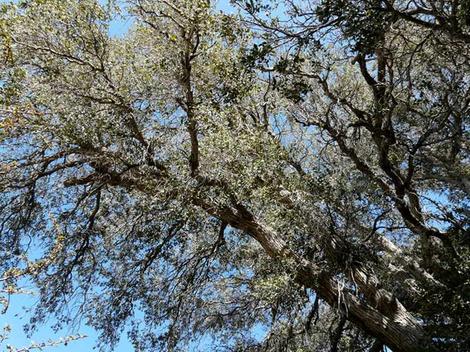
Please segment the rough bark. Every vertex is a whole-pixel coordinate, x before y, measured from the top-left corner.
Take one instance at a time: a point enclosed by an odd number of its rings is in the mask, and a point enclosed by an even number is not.
[[[226,208],[221,211],[205,206],[206,210],[225,221],[232,226],[248,233],[260,244],[269,256],[276,260],[290,259],[295,262],[297,269],[297,281],[304,286],[312,289],[324,300],[330,305],[343,310],[347,319],[354,323],[368,333],[377,338],[395,351],[411,352],[422,351],[433,351],[431,340],[426,337],[422,328],[417,321],[393,295],[383,289],[379,289],[377,283],[361,270],[356,270],[352,273],[363,293],[363,297],[359,297],[348,289],[344,287],[328,273],[313,263],[299,256],[290,249],[283,239],[271,229],[260,224],[244,207],[240,206],[236,209]]]

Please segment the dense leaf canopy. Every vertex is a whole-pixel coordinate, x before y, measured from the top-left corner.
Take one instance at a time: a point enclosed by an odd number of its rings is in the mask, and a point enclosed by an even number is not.
[[[126,328],[136,350],[193,350],[196,341],[211,339],[215,349],[238,351],[381,351],[386,345],[395,351],[467,351],[470,344],[470,239],[469,235],[470,1],[384,0],[232,1],[237,11],[224,13],[208,0],[128,0],[121,4],[91,0],[23,0],[0,6],[1,67],[0,76],[0,266],[6,293],[22,278],[34,281],[41,295],[29,328],[33,329],[53,313],[65,326],[80,317],[100,332],[103,350],[109,350]],[[123,36],[110,35],[110,25],[122,16],[130,19],[132,26]]]

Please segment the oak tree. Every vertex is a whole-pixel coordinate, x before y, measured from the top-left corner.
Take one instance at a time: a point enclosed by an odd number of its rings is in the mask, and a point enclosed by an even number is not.
[[[196,340],[212,338],[217,348],[238,351],[380,351],[387,346],[394,351],[467,351],[470,324],[469,177],[470,35],[469,1],[437,1],[385,0],[233,1],[239,12],[222,12],[209,0],[128,0],[123,4],[83,0],[24,0],[1,5],[0,38],[2,44],[0,132],[0,264],[4,284],[13,287],[18,279],[26,277],[38,286],[41,296],[30,324],[31,330],[53,313],[62,324],[69,324],[77,315],[99,331],[103,349],[115,343],[126,328],[136,350],[191,350]],[[110,25],[119,17],[129,18],[133,25],[123,36],[112,35]]]

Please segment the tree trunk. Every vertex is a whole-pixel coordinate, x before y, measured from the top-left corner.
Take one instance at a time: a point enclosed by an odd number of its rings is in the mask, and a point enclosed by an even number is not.
[[[210,207],[205,207],[209,212],[223,220],[232,226],[248,233],[259,243],[270,257],[277,260],[287,259],[294,260],[297,265],[297,281],[304,286],[315,290],[318,295],[330,305],[343,309],[347,319],[381,341],[395,352],[405,352],[434,351],[431,340],[425,336],[423,329],[417,321],[403,306],[395,297],[385,290],[377,288],[377,284],[358,269],[353,274],[359,288],[364,291],[363,297],[359,298],[348,289],[341,286],[330,274],[326,273],[313,263],[299,256],[290,249],[282,238],[271,229],[258,223],[250,213],[243,206],[237,206],[236,209],[228,208],[218,211]]]

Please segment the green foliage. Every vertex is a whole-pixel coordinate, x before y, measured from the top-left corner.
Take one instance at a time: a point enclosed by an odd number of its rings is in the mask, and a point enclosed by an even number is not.
[[[336,1],[326,0],[322,0],[316,11],[320,22],[325,23],[336,20],[338,26],[345,37],[351,40],[353,50],[368,54],[373,52],[378,45],[383,41],[383,36],[393,21],[393,15],[384,11],[380,0],[353,1],[345,0]]]
[[[75,313],[101,332],[100,346],[103,351],[114,345],[127,326],[136,350],[182,351],[208,335],[218,347],[236,351],[339,351],[378,350],[385,345],[399,351],[464,351],[468,343],[469,254],[468,247],[470,40],[463,13],[467,2],[417,5],[404,1],[234,1],[241,9],[237,15],[220,13],[210,1],[128,0],[122,10],[114,2],[104,5],[94,0],[35,0],[1,5],[0,38],[3,55],[0,76],[0,268],[15,288],[18,272],[39,287],[40,301],[28,328],[33,329],[55,313],[61,325],[68,325]],[[128,16],[133,24],[126,35],[115,37],[108,33],[115,16]],[[267,331],[264,337],[256,336],[260,326]]]

